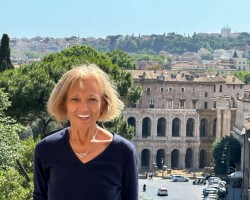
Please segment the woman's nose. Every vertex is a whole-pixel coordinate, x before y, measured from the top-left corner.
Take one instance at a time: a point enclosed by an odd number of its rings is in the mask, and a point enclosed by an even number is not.
[[[78,108],[82,110],[82,111],[89,110],[89,107],[86,101],[83,101],[80,103]]]

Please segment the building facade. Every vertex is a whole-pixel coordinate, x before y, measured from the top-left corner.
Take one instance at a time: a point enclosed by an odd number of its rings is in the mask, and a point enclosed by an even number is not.
[[[175,169],[184,168],[201,168],[211,166],[212,160],[210,152],[212,144],[216,138],[219,138],[225,135],[229,135],[235,124],[235,120],[236,112],[235,103],[237,99],[243,97],[244,93],[243,87],[244,83],[233,76],[222,76],[218,74],[208,73],[201,73],[174,71],[170,71],[128,70],[132,75],[135,85],[140,85],[143,89],[143,94],[136,104],[131,106],[126,107],[123,114],[128,123],[135,127],[134,137],[132,140],[135,145],[137,152],[140,170],[150,170],[155,163],[159,169],[165,165],[169,168]]]

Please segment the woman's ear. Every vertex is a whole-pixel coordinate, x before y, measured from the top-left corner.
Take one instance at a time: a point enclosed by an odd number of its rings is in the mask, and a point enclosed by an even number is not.
[[[103,114],[105,114],[107,110],[108,102],[107,104],[107,100],[106,97],[107,99],[106,95],[103,95],[101,101],[101,105],[100,118],[102,118]]]

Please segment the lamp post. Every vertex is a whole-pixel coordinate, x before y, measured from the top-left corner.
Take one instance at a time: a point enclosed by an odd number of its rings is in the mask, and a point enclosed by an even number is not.
[[[152,176],[154,176],[155,166],[156,168],[156,163],[152,163]]]

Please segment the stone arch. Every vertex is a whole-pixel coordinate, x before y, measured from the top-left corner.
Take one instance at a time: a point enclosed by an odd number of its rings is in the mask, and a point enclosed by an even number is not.
[[[143,149],[141,153],[141,169],[149,169],[150,165],[150,150],[148,149]]]
[[[180,128],[181,122],[179,118],[174,118],[172,122],[172,137],[179,137],[180,135]]]
[[[165,162],[165,153],[164,149],[159,149],[157,152],[156,158],[156,162],[158,169],[162,169],[163,166]]]
[[[158,119],[157,124],[157,137],[165,137],[166,125],[166,119],[162,117]]]
[[[186,151],[185,160],[185,168],[192,168],[193,166],[193,150],[190,148],[189,147]]]
[[[142,130],[142,137],[145,138],[150,137],[151,135],[151,119],[149,117],[145,117],[144,119],[143,117]]]
[[[129,125],[134,127],[134,136],[136,136],[136,119],[133,117],[129,117],[127,120],[127,122]]]
[[[213,136],[216,136],[216,129],[217,123],[217,119],[216,117],[213,121]]]
[[[193,137],[194,135],[194,119],[193,118],[189,118],[187,121],[186,126],[186,137]]]
[[[180,155],[179,157],[180,154],[178,149],[174,149],[171,153],[171,168],[174,169],[178,169],[179,167],[179,159]]]
[[[203,168],[207,166],[207,151],[204,149],[203,148],[200,152],[199,159],[199,168]]]
[[[208,126],[208,122],[206,118],[203,118],[200,122],[200,137],[203,137],[207,136]]]

